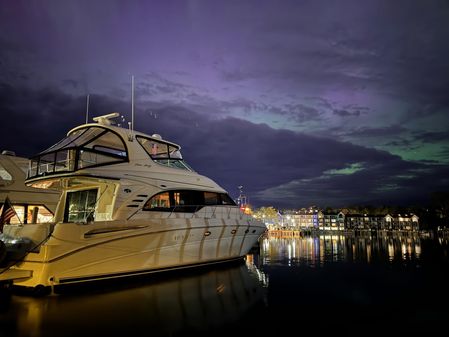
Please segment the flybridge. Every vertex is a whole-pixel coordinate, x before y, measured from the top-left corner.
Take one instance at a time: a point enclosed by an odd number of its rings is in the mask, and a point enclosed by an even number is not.
[[[112,164],[129,161],[127,148],[123,139],[119,134],[114,131],[99,124],[99,126],[88,126],[76,129],[58,143],[31,159],[28,174],[28,179],[38,178],[54,174],[58,174],[77,171],[81,169]],[[106,123],[110,123],[109,118],[113,118],[111,113],[108,118],[104,116],[99,117],[99,121]]]
[[[153,162],[163,166],[190,171],[194,171],[182,158],[179,145],[163,140],[161,136],[157,134],[150,136],[137,132],[133,137],[124,129],[113,126],[112,119],[121,116],[118,112],[108,114],[92,118],[98,124],[87,124],[74,129],[63,139],[51,147],[31,159],[27,177],[27,181],[45,178],[49,176],[74,172],[83,169],[128,162],[136,151],[144,151]]]

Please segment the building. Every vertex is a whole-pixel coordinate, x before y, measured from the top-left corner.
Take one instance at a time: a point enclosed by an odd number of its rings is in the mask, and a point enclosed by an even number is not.
[[[345,214],[341,212],[335,213],[323,213],[321,212],[319,219],[319,229],[324,231],[329,230],[333,230],[331,231],[337,230],[337,231],[346,229],[345,228],[345,218],[346,218]]]
[[[288,226],[292,227],[296,229],[301,229],[306,230],[317,229],[319,226],[319,219],[322,215],[322,212],[317,209],[313,207],[307,208],[302,208],[296,211],[290,211],[286,212],[285,221],[288,225]]]
[[[288,210],[284,211],[279,222],[279,228],[304,231],[311,231],[315,230],[326,231],[341,231],[345,230],[354,231],[374,230],[397,231],[419,231],[419,217],[414,214],[376,214],[351,214],[349,210],[344,209],[339,212],[324,212],[313,206],[307,208],[302,208],[298,210]]]

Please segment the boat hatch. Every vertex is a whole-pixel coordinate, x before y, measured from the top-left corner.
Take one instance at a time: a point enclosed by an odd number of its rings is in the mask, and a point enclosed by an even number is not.
[[[77,129],[67,135],[68,136],[48,149],[31,159],[28,174],[28,179],[43,177],[50,175],[76,171],[83,168],[100,166],[113,164],[128,161],[128,152],[124,141],[115,131],[98,126],[88,127]]]

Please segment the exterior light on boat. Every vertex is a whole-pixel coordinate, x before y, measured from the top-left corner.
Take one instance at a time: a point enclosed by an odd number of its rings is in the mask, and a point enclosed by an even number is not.
[[[32,184],[32,187],[44,189],[48,189],[52,185],[54,181],[52,180],[48,180],[50,181],[42,181],[36,182]]]

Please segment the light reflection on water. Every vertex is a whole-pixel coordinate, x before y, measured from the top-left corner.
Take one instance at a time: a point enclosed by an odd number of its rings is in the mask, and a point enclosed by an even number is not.
[[[268,300],[270,321],[278,323],[270,327],[278,330],[280,322],[297,322],[301,327],[297,329],[305,334],[357,336],[446,336],[449,317],[449,279],[447,275],[449,268],[449,239],[418,234],[400,234],[380,235],[315,235],[300,237],[266,237],[261,241],[260,252],[260,268],[270,278]]]
[[[262,264],[267,265],[275,265],[275,264],[292,266],[299,265],[318,266],[326,263],[337,262],[358,262],[372,263],[387,262],[391,263],[402,262],[410,262],[419,263],[421,256],[421,241],[429,238],[422,238],[418,233],[405,235],[326,235],[322,235],[299,237],[266,237],[262,240],[261,249]],[[440,244],[445,244],[441,240]]]
[[[40,298],[13,295],[4,316],[0,309],[0,336],[82,336],[86,335],[133,336],[138,332],[147,331],[147,336],[161,336],[188,335],[192,332],[205,334],[209,331],[216,330],[225,325],[234,324],[255,305],[264,305],[264,294],[268,285],[268,278],[253,264],[253,256],[249,256],[247,260],[236,265],[216,266],[212,268],[174,275],[149,283],[130,284],[119,288],[113,286],[108,289],[95,288],[91,291],[48,296]]]
[[[37,298],[15,295],[0,298],[0,337],[34,336],[38,337],[57,336],[117,336],[147,335],[152,336],[230,336],[242,333],[254,336],[281,336],[297,326],[302,335],[336,335],[343,331],[346,336],[412,335],[416,333],[435,336],[444,335],[449,315],[449,293],[446,271],[449,267],[449,242],[447,238],[431,238],[418,235],[357,235],[320,235],[295,238],[263,238],[242,263],[211,267],[154,279],[150,276],[138,281],[73,293]]]

